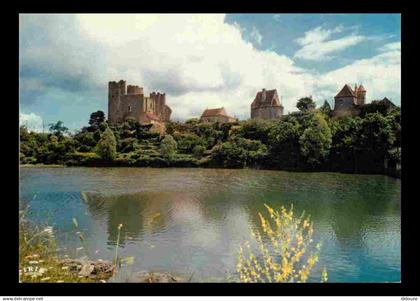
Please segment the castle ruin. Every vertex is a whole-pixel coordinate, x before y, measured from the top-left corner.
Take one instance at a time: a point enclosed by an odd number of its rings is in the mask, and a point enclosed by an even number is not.
[[[136,85],[128,85],[126,88],[126,81],[120,80],[119,82],[111,81],[108,87],[108,120],[110,124],[115,125],[123,122],[127,117],[132,117],[141,124],[151,124],[169,122],[172,111],[170,107],[166,104],[165,93],[152,92],[149,97],[145,96],[143,88]]]

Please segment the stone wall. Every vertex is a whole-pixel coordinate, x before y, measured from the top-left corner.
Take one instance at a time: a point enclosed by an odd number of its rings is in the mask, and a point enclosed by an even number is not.
[[[360,113],[360,109],[356,106],[354,97],[341,97],[335,99],[334,109],[332,113],[333,117],[348,116],[356,116]]]
[[[113,125],[123,122],[127,117],[132,117],[141,123],[140,116],[142,112],[153,112],[162,122],[166,122],[170,121],[171,109],[166,104],[165,93],[162,94],[154,92],[150,94],[150,97],[145,97],[144,94],[143,88],[135,85],[128,85],[126,91],[126,82],[122,80],[118,82],[109,82],[108,93],[108,122]]]
[[[263,119],[280,119],[283,114],[283,108],[280,106],[266,106],[268,107],[263,107],[251,108],[251,117],[252,119],[256,118]]]

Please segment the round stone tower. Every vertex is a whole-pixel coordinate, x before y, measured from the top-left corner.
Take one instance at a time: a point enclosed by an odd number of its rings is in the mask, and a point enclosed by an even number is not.
[[[364,105],[365,103],[366,91],[362,84],[357,89],[356,94],[357,92],[357,105]]]

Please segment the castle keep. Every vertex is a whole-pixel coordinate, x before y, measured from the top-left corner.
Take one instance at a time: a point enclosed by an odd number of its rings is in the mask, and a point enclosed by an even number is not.
[[[122,80],[118,82],[109,82],[108,91],[108,122],[113,125],[123,122],[127,117],[132,117],[142,124],[152,124],[170,121],[170,116],[172,111],[168,105],[166,105],[165,93],[161,94],[161,93],[152,92],[149,97],[144,95],[143,87],[141,87],[134,85],[128,85],[126,88],[126,81]]]
[[[251,119],[257,118],[264,119],[276,119],[280,118],[283,114],[283,107],[280,102],[276,89],[272,90],[268,90],[262,89],[262,91],[258,92],[254,100],[251,105]]]

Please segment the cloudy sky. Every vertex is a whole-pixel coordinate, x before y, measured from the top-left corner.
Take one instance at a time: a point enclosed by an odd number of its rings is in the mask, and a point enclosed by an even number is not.
[[[366,88],[368,101],[386,96],[400,106],[401,65],[401,19],[399,14],[238,14],[218,15],[214,14],[196,15],[126,15],[34,15],[22,14],[19,19],[20,99],[20,122],[35,130],[42,130],[42,126],[61,119],[72,131],[87,124],[91,112],[102,110],[107,114],[107,86],[109,81],[124,79],[129,83],[143,86],[147,95],[153,91],[167,92],[167,104],[173,109],[172,120],[183,120],[199,116],[205,108],[225,106],[228,113],[242,119],[250,117],[250,105],[257,92],[263,88],[276,89],[281,97],[286,113],[296,110],[296,102],[300,97],[311,96],[321,105],[326,99],[332,104],[334,96],[344,84],[362,83]]]

